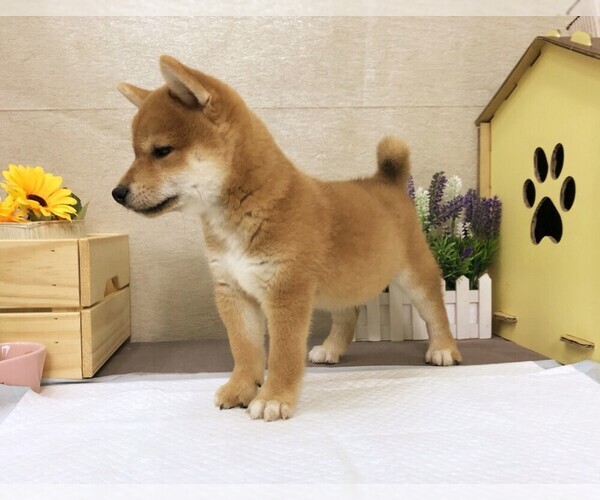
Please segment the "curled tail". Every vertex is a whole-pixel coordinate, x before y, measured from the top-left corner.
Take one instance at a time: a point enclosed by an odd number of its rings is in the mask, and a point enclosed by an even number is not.
[[[410,155],[408,146],[401,140],[395,137],[387,136],[380,141],[377,148],[377,154],[378,170],[377,177],[394,183],[406,189],[409,176],[410,176]]]

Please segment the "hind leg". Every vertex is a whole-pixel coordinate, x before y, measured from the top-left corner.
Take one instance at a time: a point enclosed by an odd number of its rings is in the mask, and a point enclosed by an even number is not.
[[[332,312],[332,327],[330,332],[323,344],[312,348],[309,354],[309,360],[313,363],[320,363],[335,364],[339,362],[339,358],[346,350],[352,341],[358,317],[358,308],[354,307],[335,311]]]
[[[429,346],[424,360],[432,365],[445,366],[456,364],[462,362],[462,357],[457,347],[456,341],[451,334],[443,297],[442,293],[439,273],[437,265],[431,256],[431,259],[425,258],[425,264],[421,263],[413,269],[403,271],[396,278],[426,324],[429,340]]]

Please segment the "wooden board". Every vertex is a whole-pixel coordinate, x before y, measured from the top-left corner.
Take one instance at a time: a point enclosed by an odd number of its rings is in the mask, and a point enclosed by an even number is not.
[[[130,280],[129,267],[129,244],[127,235],[90,235],[90,237],[79,240],[79,254],[81,274],[81,305],[86,308],[99,302],[110,293],[128,285]]]
[[[490,197],[491,195],[491,126],[489,122],[487,123],[481,123],[479,126],[479,174],[478,178],[479,182],[479,196]]]
[[[129,287],[126,287],[91,308],[83,310],[81,324],[83,377],[88,378],[93,376],[96,372],[117,349],[130,335],[130,300]]]
[[[0,274],[0,309],[47,308],[55,307],[66,308],[79,307],[79,266],[78,245],[76,239],[59,240],[0,240],[1,269]]]
[[[73,312],[71,313],[0,313],[0,342],[11,342],[20,341],[37,342],[45,344],[47,348],[47,354],[43,374],[44,378],[82,379],[81,352],[80,313]]]
[[[20,223],[4,223],[0,224],[0,239],[8,239],[12,240],[17,239],[72,239],[86,237],[85,226],[85,221],[81,220],[70,221],[62,220],[55,220],[53,221],[40,221]]]

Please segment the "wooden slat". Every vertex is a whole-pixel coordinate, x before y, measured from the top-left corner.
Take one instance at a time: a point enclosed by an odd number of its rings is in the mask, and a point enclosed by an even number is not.
[[[595,347],[594,342],[574,336],[569,334],[565,334],[560,337],[560,340],[570,345],[576,346],[585,349],[594,349]]]
[[[443,298],[444,297],[445,308],[449,323],[450,330],[453,337],[456,338],[456,291],[452,290],[445,290],[444,286]]]
[[[491,124],[486,122],[479,125],[479,192],[480,196],[489,197],[491,196]]]
[[[22,341],[37,342],[45,344],[47,348],[47,354],[43,374],[44,378],[82,379],[80,319],[80,313],[76,312],[69,313],[0,313],[0,342],[9,342]]]
[[[381,326],[380,307],[379,296],[366,303],[367,315],[368,332],[367,339],[369,341],[381,341],[381,334],[380,332]]]
[[[0,309],[21,308],[63,308],[79,306],[79,266],[78,247],[76,238],[63,240],[0,240],[1,269],[0,274]]]
[[[479,278],[478,287],[479,291],[478,314],[479,333],[478,338],[483,339],[490,339],[492,334],[492,309],[491,305],[492,281],[488,274],[484,274]]]
[[[390,318],[390,341],[404,341],[404,304],[407,299],[406,299],[402,289],[396,281],[392,281],[389,285],[389,296]]]
[[[412,334],[412,340],[428,340],[426,325],[424,321],[419,314],[415,306],[411,304],[411,312]]]
[[[126,287],[100,303],[88,309],[84,309],[81,314],[82,359],[83,373],[84,378],[92,377],[105,362],[130,335],[131,330],[130,319],[130,300],[129,287]]]
[[[511,314],[506,313],[499,311],[493,313],[493,319],[506,323],[516,323],[517,321],[517,317]]]
[[[359,312],[353,339],[355,341],[363,341],[367,340],[367,329],[366,308],[365,304],[358,307]]]
[[[99,302],[112,291],[124,288],[130,281],[129,258],[129,247],[127,235],[94,235],[79,240],[79,249],[81,273],[81,306],[87,307]]]
[[[75,221],[55,220],[53,221],[41,221],[4,224],[0,224],[0,240],[39,240],[43,239],[47,240],[62,239],[73,239],[83,237],[86,235],[85,221]]]
[[[469,326],[470,322],[469,315],[469,282],[468,278],[461,276],[456,283],[456,339],[465,339],[470,338],[470,330]]]

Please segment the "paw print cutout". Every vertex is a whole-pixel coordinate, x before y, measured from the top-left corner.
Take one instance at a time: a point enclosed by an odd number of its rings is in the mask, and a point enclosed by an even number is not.
[[[561,214],[553,200],[546,195],[538,203],[535,208],[531,224],[531,237],[534,244],[539,244],[544,237],[548,237],[552,242],[557,243],[561,241],[563,233],[563,226]],[[549,166],[546,155],[543,149],[539,146],[534,153],[534,171],[535,177],[539,184],[545,183],[548,179],[548,173],[553,181],[559,181],[562,173],[564,161],[564,149],[560,143],[555,146]],[[561,187],[558,204],[561,210],[566,213],[572,208],[575,198],[576,188],[574,179],[569,176],[564,179]],[[529,208],[533,208],[536,202],[536,184],[532,179],[527,179],[524,184],[523,191],[525,205]]]

